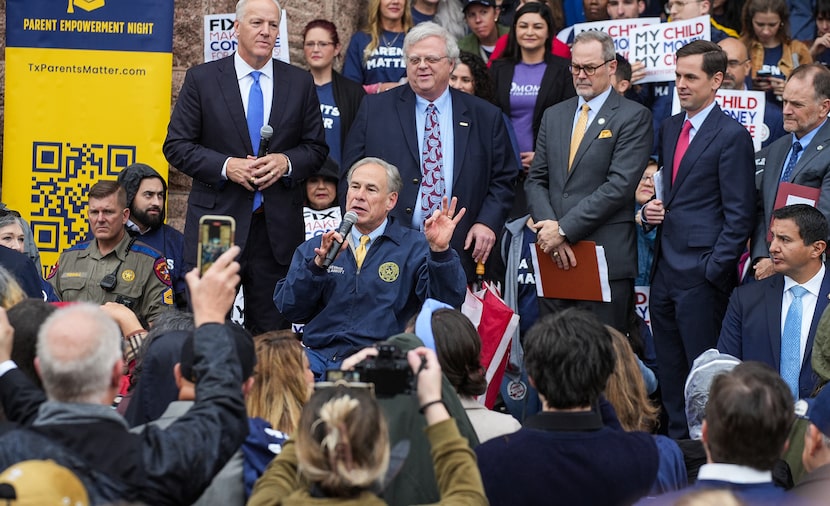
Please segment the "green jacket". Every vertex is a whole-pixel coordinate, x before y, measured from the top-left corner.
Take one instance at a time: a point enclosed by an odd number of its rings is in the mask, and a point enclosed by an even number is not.
[[[479,40],[475,34],[476,33],[470,33],[458,40],[458,45],[459,49],[479,56],[483,59],[485,63],[489,60],[489,55],[482,50]],[[498,36],[500,37],[510,32],[510,28],[499,24],[497,24]]]

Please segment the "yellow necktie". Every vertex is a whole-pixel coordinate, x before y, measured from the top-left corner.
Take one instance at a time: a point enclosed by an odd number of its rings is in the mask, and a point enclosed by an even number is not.
[[[583,139],[587,127],[589,107],[587,103],[582,105],[581,111],[576,123],[572,136],[569,156],[568,171],[570,171],[577,151]]]
[[[369,235],[362,235],[360,238],[360,242],[359,246],[355,250],[355,257],[358,269],[360,269],[365,258],[367,253],[366,245],[369,243],[370,239]]]

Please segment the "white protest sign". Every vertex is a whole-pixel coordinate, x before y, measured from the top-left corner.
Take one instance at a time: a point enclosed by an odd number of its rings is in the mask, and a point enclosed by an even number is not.
[[[678,49],[695,40],[711,40],[711,32],[710,17],[706,15],[686,20],[639,27],[630,30],[629,35],[630,42],[629,57],[629,62],[640,61],[644,63],[646,75],[639,83],[673,81],[675,77],[675,54]]]
[[[648,17],[644,18],[625,19],[580,23],[574,25],[574,35],[587,31],[601,31],[607,33],[614,41],[615,47],[615,51],[627,59],[629,58],[630,44],[629,32],[634,28],[656,24],[660,23],[660,17]]]
[[[235,12],[226,14],[216,14],[204,16],[204,61],[208,62],[220,59],[230,55],[236,50],[238,43],[233,27],[235,19]],[[280,19],[279,35],[276,40],[272,57],[290,64],[287,37],[288,32],[287,23],[287,12],[283,9]]]
[[[762,144],[769,136],[769,129],[764,122],[765,108],[765,92],[744,90],[719,89],[716,94],[716,101],[721,108],[723,113],[741,123],[748,131],[752,137],[755,151],[760,150]],[[678,96],[675,89],[672,105],[672,115],[677,114],[681,110]]]

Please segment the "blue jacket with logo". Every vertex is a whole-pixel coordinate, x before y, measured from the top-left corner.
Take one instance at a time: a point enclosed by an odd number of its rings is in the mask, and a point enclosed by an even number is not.
[[[358,270],[352,246],[345,248],[327,270],[316,266],[314,249],[320,245],[320,238],[313,238],[300,245],[295,252],[287,276],[276,285],[274,302],[281,313],[290,321],[305,322],[303,343],[333,360],[350,355],[354,352],[403,331],[407,322],[419,309],[425,298],[433,298],[459,308],[464,301],[466,290],[466,278],[457,253],[452,248],[440,253],[431,252],[422,232],[400,226],[390,217],[384,233],[370,246],[362,267]]]

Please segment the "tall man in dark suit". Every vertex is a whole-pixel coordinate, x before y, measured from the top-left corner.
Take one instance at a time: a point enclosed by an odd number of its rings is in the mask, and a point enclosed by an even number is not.
[[[830,123],[826,120],[830,109],[830,70],[819,63],[797,67],[786,82],[783,97],[784,129],[792,134],[781,138],[769,146],[759,194],[759,202],[751,251],[754,262],[756,279],[763,279],[776,273],[768,254],[767,232],[780,182],[787,182],[820,189],[821,193],[817,206],[826,219],[830,220],[830,148],[830,130]]]
[[[272,59],[272,51],[278,32],[281,10],[276,0],[239,0],[234,27],[240,43],[234,56],[194,67],[188,71],[169,124],[164,153],[169,163],[193,178],[186,219],[184,252],[185,270],[196,264],[198,221],[204,215],[232,215],[237,225],[235,240],[242,248],[241,275],[245,298],[245,325],[254,333],[288,327],[289,323],[275,308],[272,299],[276,282],[285,276],[294,250],[305,238],[302,212],[303,190],[297,183],[304,180],[321,165],[327,153],[319,105],[312,78],[307,72]],[[260,142],[260,129],[265,123],[274,128],[266,156],[256,157]]]
[[[457,227],[451,245],[459,254],[469,282],[475,279],[476,261],[486,262],[511,206],[514,193],[514,182],[519,170],[500,110],[487,102],[449,87],[450,74],[459,54],[456,40],[438,24],[427,22],[418,25],[407,34],[404,43],[404,57],[407,62],[408,84],[363,100],[346,142],[341,170],[341,182],[347,169],[363,157],[378,157],[397,166],[404,184],[395,207],[390,214],[397,222],[421,230],[426,217],[440,207],[441,197],[456,197],[460,208],[466,208],[466,214]]]
[[[797,398],[811,397],[815,382],[811,362],[814,335],[820,319],[830,300],[830,276],[826,276],[823,255],[827,247],[828,224],[823,215],[813,207],[803,204],[782,207],[773,212],[771,228],[772,240],[769,251],[776,275],[759,282],[746,284],[736,289],[731,296],[717,345],[719,350],[743,360],[761,361],[779,371]]]
[[[737,283],[737,264],[753,226],[755,197],[753,145],[749,133],[738,123],[724,114],[714,100],[727,66],[727,55],[713,42],[697,40],[677,50],[676,87],[683,112],[663,122],[660,135],[660,160],[663,194],[646,204],[642,210],[643,222],[649,226],[660,225],[656,238],[650,308],[663,402],[669,417],[669,435],[676,438],[687,437],[683,390],[686,377],[695,358],[704,351],[715,346],[730,293]]]
[[[559,267],[567,269],[576,264],[570,244],[583,240],[594,241],[605,248],[611,287],[611,303],[589,302],[555,299],[539,299],[542,313],[556,312],[567,306],[580,305],[595,312],[603,322],[625,332],[633,303],[634,278],[637,274],[637,249],[634,216],[634,194],[647,163],[653,137],[650,112],[643,106],[620,97],[611,86],[611,78],[617,70],[613,40],[605,32],[589,31],[576,35],[572,51],[572,70],[574,86],[578,96],[551,107],[545,112],[536,145],[536,152],[525,187],[539,246],[553,257]]]

